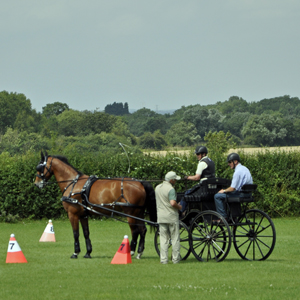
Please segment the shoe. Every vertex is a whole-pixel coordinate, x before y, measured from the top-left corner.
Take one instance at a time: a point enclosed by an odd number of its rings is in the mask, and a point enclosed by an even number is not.
[[[162,264],[168,264],[168,262],[159,262]]]

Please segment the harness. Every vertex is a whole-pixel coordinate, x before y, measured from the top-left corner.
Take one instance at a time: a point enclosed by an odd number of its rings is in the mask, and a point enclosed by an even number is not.
[[[85,202],[86,198],[85,200],[86,197],[88,200],[89,196],[91,187],[94,183],[94,182],[98,180],[98,177],[95,175],[91,175],[87,180],[83,187],[81,191],[81,195],[84,197],[82,197]]]
[[[124,189],[124,178],[121,179],[121,194],[114,202],[110,203],[93,204],[89,200],[90,191],[93,184],[100,179],[96,175],[92,175],[88,178],[83,187],[81,191],[77,193],[73,193],[73,189],[78,180],[80,176],[78,173],[76,177],[64,190],[63,193],[65,192],[70,185],[73,185],[71,190],[68,196],[62,196],[61,200],[73,204],[77,204],[83,207],[85,211],[85,217],[87,217],[90,211],[103,216],[107,216],[108,215],[98,212],[93,208],[100,208],[107,211],[111,212],[111,218],[115,212],[115,207],[122,207],[139,208],[143,208],[146,206],[133,205],[125,198],[123,193]],[[75,195],[80,194],[82,199],[82,203],[78,201],[78,199],[70,197]],[[126,203],[118,201],[123,198],[126,202]],[[117,213],[120,214],[120,212]]]
[[[132,179],[121,178],[121,194],[116,200],[111,203],[107,203],[95,204],[90,202],[89,199],[91,188],[96,181],[101,179],[104,180],[119,180],[116,178],[99,178],[95,175],[90,176],[86,181],[81,191],[75,193],[73,192],[76,184],[79,180],[84,180],[87,178],[80,178],[83,174],[77,171],[77,174],[75,178],[70,180],[56,181],[59,183],[68,182],[67,186],[63,189],[63,195],[71,185],[71,188],[68,196],[62,196],[60,200],[72,204],[76,204],[80,206],[84,209],[84,218],[88,217],[89,213],[90,212],[107,217],[109,215],[99,212],[97,208],[107,212],[111,212],[111,218],[113,218],[123,222],[125,222],[120,219],[115,217],[114,214],[120,217],[126,217],[132,218],[136,220],[143,221],[155,226],[157,225],[155,222],[149,221],[115,210],[116,206],[132,208],[144,209],[146,205],[145,203],[143,206],[135,205],[131,204],[124,196],[124,180],[141,182],[140,181],[132,178]],[[44,186],[50,183],[55,183],[53,182],[48,182],[48,180],[52,174],[51,173],[52,162],[54,157],[52,157],[49,168],[47,166],[48,156],[46,155],[40,162],[36,168],[36,170],[41,174],[36,174],[37,177],[41,178]],[[79,195],[80,194],[82,201],[80,201],[72,196]],[[124,199],[125,203],[123,202],[119,202],[120,199]],[[48,179],[46,177],[49,173],[50,175]],[[47,170],[44,175],[44,169]]]
[[[77,174],[74,180],[69,183],[64,189],[63,193],[64,195],[64,193],[69,187],[69,186],[73,184],[72,188],[71,189],[69,197],[72,193],[75,185],[77,183],[79,178],[80,178],[80,174]]]

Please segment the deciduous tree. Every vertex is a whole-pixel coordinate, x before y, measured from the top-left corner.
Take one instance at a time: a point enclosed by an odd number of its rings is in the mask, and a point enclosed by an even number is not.
[[[69,110],[69,106],[65,103],[57,102],[53,102],[55,103],[47,104],[46,106],[42,107],[42,113],[46,118],[50,118],[52,116],[57,116],[62,113],[66,110]]]
[[[276,140],[282,140],[287,136],[287,131],[285,128],[281,128],[280,121],[279,117],[274,116],[269,114],[264,114],[260,115],[255,115],[251,116],[246,124],[242,130],[242,134],[244,138],[245,143],[257,146],[263,145],[266,146],[276,146]]]

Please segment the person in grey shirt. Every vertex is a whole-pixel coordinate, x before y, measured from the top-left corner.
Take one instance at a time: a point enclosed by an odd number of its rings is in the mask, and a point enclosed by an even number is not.
[[[180,260],[180,244],[179,221],[179,210],[183,207],[176,202],[177,197],[176,192],[174,188],[176,181],[181,179],[181,177],[176,175],[175,171],[169,171],[165,176],[165,180],[155,188],[156,203],[157,209],[157,220],[159,224],[160,236],[160,261],[163,265],[168,263],[168,255],[169,241],[171,238],[172,244],[172,262],[177,264]]]

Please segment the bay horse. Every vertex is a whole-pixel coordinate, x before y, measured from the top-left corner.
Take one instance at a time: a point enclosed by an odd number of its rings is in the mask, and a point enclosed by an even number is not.
[[[112,213],[100,207],[102,205],[118,212],[122,211],[126,216],[131,230],[132,238],[130,245],[131,255],[134,255],[136,249],[138,237],[140,237],[137,254],[137,258],[140,258],[144,251],[145,237],[147,230],[144,219],[146,208],[149,214],[150,221],[157,222],[155,193],[153,188],[149,182],[143,182],[128,178],[108,179],[99,179],[95,176],[89,176],[82,173],[73,167],[64,156],[52,156],[45,152],[45,156],[41,150],[41,160],[36,168],[37,172],[34,184],[40,188],[44,187],[53,174],[57,182],[62,193],[62,198],[63,206],[66,211],[73,230],[74,240],[74,253],[70,258],[77,258],[80,252],[79,233],[79,220],[82,227],[87,251],[84,257],[91,258],[92,246],[89,236],[88,213],[98,213],[109,216]],[[88,196],[86,193],[88,189]]]

